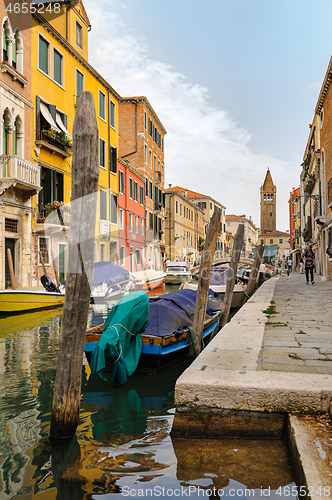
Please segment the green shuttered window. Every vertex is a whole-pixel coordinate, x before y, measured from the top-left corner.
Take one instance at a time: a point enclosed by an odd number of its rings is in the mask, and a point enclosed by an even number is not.
[[[60,85],[64,84],[63,83],[62,78],[62,59],[63,59],[61,54],[55,50],[54,49],[53,58],[53,79]]]
[[[39,37],[39,69],[48,75],[49,71],[49,44],[46,40],[41,37]]]

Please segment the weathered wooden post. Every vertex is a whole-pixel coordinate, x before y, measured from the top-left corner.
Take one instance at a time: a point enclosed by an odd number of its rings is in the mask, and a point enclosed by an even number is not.
[[[256,254],[253,266],[252,267],[250,275],[246,289],[246,295],[244,299],[243,303],[246,302],[247,298],[251,296],[254,290],[255,285],[259,271],[259,269],[262,257],[264,250],[264,246],[262,243],[258,246],[256,246]]]
[[[235,282],[236,280],[238,264],[240,259],[241,251],[243,245],[244,233],[244,224],[239,224],[234,241],[231,261],[229,265],[229,273],[227,278],[225,294],[222,308],[221,313],[219,325],[220,329],[227,323],[230,310]]]
[[[71,222],[69,234],[68,259],[70,268],[67,274],[65,300],[64,304],[60,337],[58,360],[51,419],[50,436],[54,438],[62,438],[71,437],[75,434],[79,419],[79,411],[81,388],[82,364],[90,294],[90,284],[93,273],[96,207],[99,173],[98,142],[98,129],[93,95],[89,92],[82,92],[79,97],[73,129],[73,147],[71,201]]]
[[[16,290],[16,285],[15,278],[14,269],[11,251],[10,248],[7,248],[7,258],[10,276],[12,288],[14,290]]]
[[[193,334],[195,351],[192,345],[190,346],[189,355],[190,359],[195,359],[195,353],[198,355],[201,349],[201,341],[206,311],[210,278],[214,253],[220,228],[220,212],[215,211],[212,217],[208,228],[200,265],[195,309],[193,325]]]

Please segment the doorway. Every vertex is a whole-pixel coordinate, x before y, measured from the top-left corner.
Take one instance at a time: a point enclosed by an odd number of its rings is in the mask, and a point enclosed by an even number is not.
[[[8,260],[7,253],[7,249],[9,248],[11,252],[13,264],[14,272],[14,276],[15,274],[15,239],[5,238],[5,288],[7,289],[12,288],[12,285],[10,275]]]

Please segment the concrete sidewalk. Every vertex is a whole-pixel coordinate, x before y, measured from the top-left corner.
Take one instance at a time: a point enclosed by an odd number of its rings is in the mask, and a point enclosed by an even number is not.
[[[332,414],[332,314],[331,310],[332,282],[323,281],[317,275],[315,285],[306,285],[304,275],[294,272],[289,275],[272,278],[264,283],[209,344],[177,381],[175,389],[176,412],[171,435],[183,437],[283,438],[286,434],[299,486],[307,483],[317,492],[308,496],[313,500],[319,498],[319,486],[324,485],[332,489],[332,472],[330,446],[332,437],[330,423],[324,430],[325,443],[313,428],[311,419],[325,418],[317,416],[309,417],[310,430],[302,419],[301,414]],[[322,422],[317,419],[317,426],[321,428]]]
[[[305,274],[297,272],[292,272],[289,277],[285,276],[280,277],[276,282],[270,310],[273,314],[268,314],[263,340],[262,353],[258,369],[275,371],[309,373],[332,374],[332,281],[322,281],[320,275],[315,275],[315,285],[306,284]]]

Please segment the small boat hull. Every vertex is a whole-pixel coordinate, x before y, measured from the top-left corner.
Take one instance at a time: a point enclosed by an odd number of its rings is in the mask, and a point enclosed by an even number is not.
[[[173,334],[167,337],[163,337],[151,335],[142,334],[142,350],[136,372],[147,374],[154,374],[185,360],[188,356],[189,352],[189,347],[191,343],[191,336],[189,328],[182,333],[178,334]],[[85,352],[88,362],[90,363],[92,353],[96,346],[102,332],[103,325],[100,325],[87,331],[86,335]],[[204,344],[208,343],[212,337],[217,332],[219,325],[219,312],[204,322],[203,338]]]
[[[65,295],[60,293],[43,291],[5,290],[0,292],[0,314],[15,314],[30,311],[59,307],[63,306]]]
[[[166,273],[165,279],[165,283],[169,284],[173,284],[190,283],[192,279],[192,277],[191,273],[185,273],[187,274],[181,273]]]
[[[162,288],[165,282],[165,278],[164,277],[153,280],[149,280],[145,282],[141,282],[135,283],[135,290],[149,291],[155,289]]]
[[[245,296],[245,288],[240,284],[236,284],[234,287],[231,305],[231,309],[238,308],[242,306]],[[210,289],[217,293],[223,301],[225,296],[226,285],[210,285]],[[183,289],[188,289],[197,290],[197,284],[190,283],[192,284],[185,284]]]

